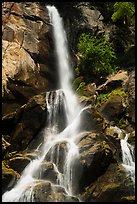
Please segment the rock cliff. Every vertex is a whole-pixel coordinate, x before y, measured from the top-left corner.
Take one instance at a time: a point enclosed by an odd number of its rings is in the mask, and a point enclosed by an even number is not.
[[[54,62],[54,53],[53,42],[50,30],[48,13],[46,7],[40,5],[40,3],[25,3],[3,2],[2,17],[2,55],[2,61],[3,59],[2,68],[2,83],[3,105],[3,115],[13,112],[18,108],[29,100],[33,96],[42,92],[56,88],[57,79],[56,81],[56,70]]]
[[[41,132],[46,124],[47,115],[46,92],[51,91],[58,88],[58,78],[52,32],[47,9],[45,3],[39,2],[3,2],[2,5],[2,136],[2,172],[3,192],[12,188],[19,178],[22,171],[27,165],[36,155],[31,151],[41,143],[40,138]],[[79,196],[82,201],[92,202],[122,202],[126,201],[130,202],[134,201],[134,192],[130,191],[131,188],[129,178],[126,177],[125,172],[121,164],[122,160],[121,154],[120,139],[115,131],[110,130],[111,125],[115,125],[122,129],[125,135],[125,131],[130,134],[129,142],[134,145],[135,137],[135,72],[133,66],[128,69],[124,69],[113,75],[108,76],[97,84],[91,83],[85,86],[82,95],[79,95],[79,100],[81,104],[89,107],[82,114],[82,120],[81,129],[83,132],[79,137],[77,144],[79,148],[80,157],[77,161],[73,170],[74,184],[74,192]],[[75,68],[78,62],[77,49],[78,38],[82,32],[96,33],[97,36],[106,33],[111,38],[113,33],[118,29],[115,25],[106,23],[102,12],[89,2],[68,2],[63,3],[49,2],[56,6],[64,19],[64,24],[68,37],[70,53],[72,60],[72,67]],[[63,188],[53,185],[58,173],[54,171],[53,164],[47,160],[42,165],[40,175],[36,175],[41,178],[48,177],[49,182],[42,182],[36,183],[34,190],[34,200],[37,202],[61,201],[68,202],[80,202],[77,198],[67,195]],[[60,154],[60,163],[64,158],[66,147],[65,143],[57,144]],[[60,121],[63,125],[63,110],[61,110],[62,116]],[[107,98],[100,98],[104,95],[107,94]],[[44,194],[44,188],[49,189]],[[115,34],[113,39],[116,40]]]

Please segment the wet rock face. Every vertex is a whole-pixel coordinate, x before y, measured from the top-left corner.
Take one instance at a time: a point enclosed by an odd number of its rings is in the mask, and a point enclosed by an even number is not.
[[[99,132],[103,131],[104,127],[105,129],[106,121],[104,119],[96,109],[92,108],[88,108],[84,110],[81,114],[81,119],[82,123],[80,127],[80,130],[83,131],[88,131]]]
[[[66,142],[60,142],[58,143],[51,147],[51,148],[46,156],[45,160],[54,162],[54,165],[55,163],[57,167],[60,172],[63,173],[63,168],[65,163],[65,159],[68,151],[68,147]]]
[[[37,173],[36,174],[38,175],[35,175],[37,179],[41,179],[45,180],[44,179],[49,181],[55,184],[56,184],[58,178],[58,174],[55,170],[54,165],[52,162],[43,162],[40,167],[40,171]]]
[[[33,201],[36,202],[79,202],[79,200],[75,197],[67,195],[64,189],[64,188],[61,187],[56,185],[56,186],[52,184],[49,182],[42,181],[37,183],[36,184],[33,189]]]
[[[55,75],[56,71],[54,64],[54,55],[53,48],[52,37],[50,33],[50,28],[48,12],[45,6],[41,6],[40,3],[32,3],[22,2],[18,3],[14,2],[4,2],[2,6],[3,15],[2,16],[2,30],[3,34],[2,39],[2,56],[3,60],[2,65],[2,80],[3,88],[2,86],[3,102],[3,113],[4,115],[15,110],[26,102],[30,98],[35,95],[47,90],[54,88],[56,85]]]

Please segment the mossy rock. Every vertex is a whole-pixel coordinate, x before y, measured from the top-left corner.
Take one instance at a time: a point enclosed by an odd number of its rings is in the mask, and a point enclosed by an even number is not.
[[[126,135],[124,131],[120,129],[116,126],[108,126],[105,130],[105,132],[104,130],[105,135],[113,137],[118,140],[121,139],[123,139],[125,136]]]
[[[9,165],[7,165],[5,161],[2,161],[2,190],[3,194],[6,190],[9,190],[14,186],[16,182],[20,177],[20,176],[16,171],[9,167]]]
[[[128,94],[124,88],[122,86],[122,84],[121,84],[117,87],[113,86],[114,82],[117,83],[120,81],[121,82],[121,80],[117,81],[113,81],[113,79],[111,83],[109,81],[108,83],[106,82],[99,87],[98,86],[97,90],[99,93],[98,97],[97,98],[97,103],[100,103],[105,102],[109,99],[114,95],[118,95],[124,97],[125,99],[128,95]],[[106,90],[103,90],[104,89]]]
[[[127,119],[123,117],[121,118],[120,119],[117,123],[118,126],[122,129],[126,129],[127,123]]]
[[[135,202],[135,196],[124,196],[126,197],[122,197],[121,200],[123,202]]]

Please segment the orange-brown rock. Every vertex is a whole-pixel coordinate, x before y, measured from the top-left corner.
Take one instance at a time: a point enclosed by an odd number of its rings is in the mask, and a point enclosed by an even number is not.
[[[47,9],[37,2],[32,3],[26,2],[4,2],[2,5],[2,15],[3,32],[2,39],[2,79],[3,111],[3,115],[5,115],[16,110],[18,108],[25,103],[33,96],[47,90],[51,89],[55,86],[56,82],[54,72],[54,53],[50,51],[52,43],[52,39],[49,34],[50,30],[49,18]]]

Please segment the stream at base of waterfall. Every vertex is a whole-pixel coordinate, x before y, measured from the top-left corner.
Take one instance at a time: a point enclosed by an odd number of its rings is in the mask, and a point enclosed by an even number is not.
[[[69,63],[69,55],[67,47],[67,40],[65,31],[63,27],[62,19],[59,14],[57,10],[54,6],[47,6],[51,23],[52,24],[53,34],[57,58],[57,66],[59,74],[59,81],[60,89],[46,93],[47,113],[47,124],[43,132],[43,144],[38,144],[37,153],[37,157],[28,164],[22,173],[22,174],[16,185],[11,190],[4,193],[2,197],[2,202],[36,202],[34,196],[33,190],[38,183],[42,181],[41,174],[41,167],[43,163],[47,162],[51,162],[56,173],[56,178],[54,183],[50,182],[52,190],[56,191],[58,186],[62,187],[67,195],[71,196],[75,196],[73,193],[73,179],[72,172],[75,161],[79,156],[79,151],[78,147],[76,143],[77,137],[79,133],[79,128],[81,119],[80,117],[81,113],[84,109],[79,104],[76,95],[71,88],[71,84],[73,76],[70,64]],[[130,172],[131,176],[134,182],[134,164],[132,152],[132,146],[127,143],[127,136],[125,139],[121,139],[121,144],[123,160],[123,164],[128,172]],[[63,153],[62,160],[60,153],[60,147],[61,143],[65,145],[65,150]],[[62,163],[60,165],[60,159]],[[44,177],[44,182],[46,179]]]

